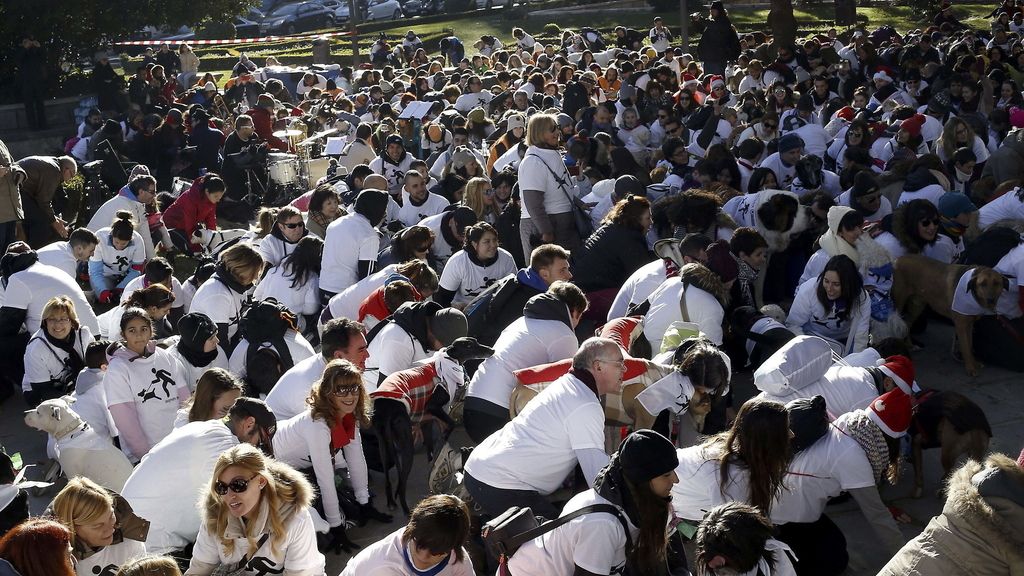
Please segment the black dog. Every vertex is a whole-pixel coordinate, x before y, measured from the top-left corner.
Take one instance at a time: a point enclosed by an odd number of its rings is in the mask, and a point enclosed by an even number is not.
[[[371,396],[374,403],[372,427],[377,439],[382,471],[385,475],[388,509],[394,509],[396,496],[405,514],[410,514],[406,498],[406,489],[414,454],[413,425],[420,425],[429,460],[433,458],[435,447],[432,430],[432,422],[423,422],[425,415],[443,423],[448,434],[455,425],[446,407],[466,384],[461,366],[470,360],[487,358],[494,353],[493,349],[478,343],[474,338],[459,338],[432,362],[392,374],[385,379]],[[393,492],[389,470],[396,466],[398,474],[398,488]]]

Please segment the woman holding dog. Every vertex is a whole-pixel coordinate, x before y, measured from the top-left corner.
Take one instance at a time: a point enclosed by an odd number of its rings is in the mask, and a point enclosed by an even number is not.
[[[190,394],[182,366],[168,351],[156,347],[153,341],[153,322],[147,312],[139,308],[128,308],[120,319],[122,339],[111,346],[107,353],[111,358],[104,381],[109,409],[126,451],[133,460],[138,461],[156,444],[172,431],[177,411],[189,398]]]
[[[118,494],[107,490],[87,478],[79,476],[71,479],[54,499],[50,507],[53,516],[71,531],[72,554],[76,560],[75,571],[80,576],[94,576],[100,573],[107,573],[134,558],[145,554],[145,542],[150,524],[134,514],[129,504]]]
[[[85,364],[86,348],[93,338],[89,328],[80,324],[73,302],[66,296],[57,296],[50,299],[43,308],[41,326],[28,343],[25,356],[25,372],[22,382],[22,388],[27,403],[32,409],[43,401],[59,397],[67,393]]]
[[[309,509],[314,493],[312,487],[302,474],[285,464],[267,457],[257,447],[241,443],[218,456],[208,487],[202,500],[203,520],[186,576],[210,576],[220,566],[233,570],[240,567],[240,574],[287,574],[291,576],[324,576],[326,559],[317,551],[316,534]]]
[[[871,313],[870,301],[855,262],[845,254],[839,254],[830,258],[819,275],[802,283],[798,289],[786,321],[786,326],[797,335],[805,334],[819,336],[831,342],[836,352],[843,356],[863,350],[868,344]]]
[[[359,369],[347,360],[335,359],[327,365],[320,380],[314,383],[307,399],[308,409],[288,420],[280,422],[274,438],[274,453],[277,459],[300,470],[316,483],[318,495],[312,504],[323,514],[331,528],[331,533],[336,544],[348,552],[356,547],[345,534],[345,512],[341,506],[335,480],[335,468],[345,464],[348,469],[355,496],[362,516],[387,523],[391,521],[391,516],[378,512],[369,501],[368,472],[359,429],[370,426],[370,402],[363,386]]]

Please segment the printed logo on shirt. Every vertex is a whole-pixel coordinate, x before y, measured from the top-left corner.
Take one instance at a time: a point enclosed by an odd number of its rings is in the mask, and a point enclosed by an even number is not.
[[[170,373],[166,370],[162,369],[150,369],[154,375],[154,379],[150,383],[149,387],[142,390],[137,394],[142,399],[142,403],[152,399],[157,399],[157,400],[170,398],[170,392],[169,387],[176,384]],[[161,385],[164,395],[162,399],[157,393],[156,390],[157,385]]]
[[[129,267],[130,263],[127,257],[123,255],[119,255],[115,257],[115,265],[118,271],[123,272]]]
[[[492,278],[484,276],[482,285],[481,285],[474,289],[467,288],[466,292],[467,296],[471,298],[475,297],[479,295],[496,282],[497,282],[498,278]]]
[[[625,561],[623,563],[617,566],[612,567],[609,572],[609,575],[613,576],[616,575],[621,575],[625,573]]]
[[[93,575],[100,576],[115,576],[118,571],[119,566],[115,564],[111,564],[106,566],[96,566],[92,567],[91,571]]]
[[[246,567],[247,571],[257,576],[263,576],[281,574],[284,572],[284,565],[277,569],[274,563],[268,558],[260,556],[256,556],[250,561]]]

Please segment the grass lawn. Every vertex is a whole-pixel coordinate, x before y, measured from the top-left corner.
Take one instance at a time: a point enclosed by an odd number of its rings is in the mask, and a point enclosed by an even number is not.
[[[614,26],[619,25],[646,30],[655,16],[660,15],[670,27],[677,28],[679,24],[679,11],[657,13],[636,11],[609,12],[605,11],[592,13],[583,20],[588,7],[582,6],[571,13],[557,15],[531,16],[521,18],[506,10],[478,11],[474,17],[419,24],[414,21],[397,21],[393,27],[383,30],[391,38],[400,38],[410,29],[414,29],[428,47],[436,47],[437,39],[453,33],[469,44],[484,34],[496,36],[505,43],[510,43],[512,26],[520,26],[535,36],[542,35],[545,25],[554,24],[564,29],[577,29],[582,25],[598,28],[608,35]],[[290,41],[286,40],[234,46],[195,47],[200,57],[216,56],[234,59],[243,51],[260,64],[267,56],[276,55],[286,63],[288,57],[308,57],[311,53],[309,40]],[[876,7],[857,7],[858,16],[870,28],[883,24],[890,24],[900,31],[926,27],[930,23],[920,20],[910,7],[903,6],[880,6]],[[795,10],[795,15],[804,32],[828,29],[834,17],[834,4],[825,4],[800,7]],[[737,7],[730,10],[730,17],[741,32],[767,29],[768,10]],[[994,5],[989,2],[956,2],[953,8],[954,13],[962,20],[976,27],[988,27],[986,16]],[[332,38],[332,54],[343,57],[351,55],[351,41],[344,37]],[[360,36],[363,47],[376,36],[375,32]],[[221,87],[227,80],[229,75],[226,70],[219,70]],[[695,46],[697,38],[691,38],[691,45]]]

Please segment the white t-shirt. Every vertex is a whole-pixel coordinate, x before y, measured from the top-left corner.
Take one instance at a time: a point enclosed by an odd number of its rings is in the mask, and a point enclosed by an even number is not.
[[[673,487],[671,493],[673,509],[676,515],[687,520],[699,522],[703,519],[705,512],[719,505],[732,501],[749,502],[749,473],[740,463],[729,466],[730,476],[725,488],[721,486],[718,448],[698,445],[677,450],[679,465],[676,470],[679,480]]]
[[[291,287],[295,277],[286,272],[284,266],[274,266],[264,277],[256,287],[254,293],[254,300],[261,300],[272,297],[276,299],[290,311],[298,316],[300,329],[304,328],[304,320],[301,316],[315,314],[321,311],[319,289],[319,276],[311,272],[305,283],[297,287]]]
[[[353,285],[359,280],[358,269],[359,261],[376,261],[380,243],[380,236],[365,216],[357,213],[351,213],[331,223],[327,229],[322,259],[322,268],[320,278],[320,287],[330,292],[340,292]]]
[[[141,235],[137,232],[133,232],[132,239],[124,249],[119,250],[114,247],[111,236],[111,229],[107,227],[96,232],[99,242],[93,255],[89,261],[91,267],[93,262],[102,263],[103,269],[103,276],[107,277],[120,278],[127,274],[133,265],[139,265],[146,261],[145,248]],[[107,288],[93,286],[94,290],[102,290]]]
[[[421,221],[420,225],[427,227],[434,232],[435,240],[431,246],[431,252],[436,259],[439,266],[444,266],[453,253],[453,248],[445,239],[442,229],[446,224],[444,218],[449,214],[444,212],[439,214],[429,217]]]
[[[229,364],[228,359],[222,347],[217,346],[217,355],[208,365],[200,367],[190,363],[180,352],[176,340],[175,344],[165,349],[179,361],[184,371],[185,379],[190,391],[194,392],[199,379],[209,369],[216,368],[229,369]]]
[[[404,556],[405,546],[402,541],[404,526],[389,535],[367,546],[347,562],[341,576],[402,576],[410,574]],[[435,576],[476,576],[467,552],[463,551],[464,561],[456,562],[454,551],[449,557],[449,564]]]
[[[1011,286],[1024,286],[1024,243],[1012,249],[998,261],[994,269],[1002,274],[1011,280]]]
[[[936,241],[932,244],[925,246],[921,254],[947,264],[952,263],[953,258],[957,251],[956,247],[950,238],[942,234],[938,234]],[[892,233],[888,232],[884,232],[875,238],[876,242],[884,247],[889,253],[892,259],[895,260],[907,253],[906,249]]]
[[[886,216],[892,213],[892,205],[889,199],[881,195],[879,209],[874,213],[869,215],[865,215],[865,222],[876,222],[881,220]],[[848,190],[839,195],[836,203],[841,206],[852,206],[850,199],[851,192]]]
[[[497,248],[497,258],[490,266],[483,267],[474,263],[465,250],[460,250],[448,259],[439,280],[439,286],[455,293],[453,304],[467,304],[482,293],[487,288],[505,276],[516,273],[517,269],[514,259],[511,254],[502,248]]]
[[[402,187],[405,173],[409,171],[411,164],[414,159],[412,154],[406,153],[401,162],[394,164],[389,161],[385,162],[381,155],[374,158],[369,164],[370,169],[375,173],[384,176],[388,181],[390,193],[397,193]]]
[[[280,238],[273,234],[270,234],[264,237],[257,248],[257,250],[263,258],[267,267],[277,266],[296,249],[297,242],[293,243]]]
[[[572,207],[568,195],[573,194],[573,179],[566,169],[560,152],[556,150],[547,150],[532,146],[527,151],[525,156],[519,165],[518,173],[520,190],[536,190],[544,192],[544,208],[549,215],[567,213],[571,211]],[[526,219],[530,218],[524,201],[521,218]],[[561,185],[558,180],[562,181]]]
[[[1019,220],[1024,220],[1024,203],[1017,196],[1021,189],[1018,187],[1009,191],[978,209],[978,227],[983,230],[994,223],[998,221],[1006,219]]]
[[[449,204],[448,200],[441,195],[428,192],[428,195],[423,204],[416,206],[412,202],[409,194],[403,189],[402,193],[403,203],[398,213],[398,218],[404,226],[408,227],[418,224],[424,219],[441,213]]]
[[[764,167],[770,169],[775,175],[780,189],[788,189],[796,175],[796,165],[787,166],[781,161],[778,151],[766,157],[760,164],[760,167]]]
[[[189,311],[191,313],[202,313],[209,317],[215,324],[227,324],[229,339],[238,331],[238,325],[243,305],[248,299],[248,292],[239,294],[217,279],[216,274],[201,285],[192,300]],[[223,348],[224,343],[220,343]]]
[[[502,331],[494,346],[495,353],[481,364],[473,376],[468,387],[467,396],[483,399],[502,407],[508,407],[517,381],[513,371],[570,358],[578,350],[578,340],[573,330],[562,321],[520,317]]]
[[[185,306],[186,302],[186,297],[182,286],[178,279],[172,276],[172,285],[171,290],[174,297],[172,308],[181,308]],[[121,303],[126,302],[133,292],[146,287],[144,276],[138,276],[132,280],[127,284],[122,292],[121,299]]]
[[[286,420],[305,411],[308,407],[305,402],[314,383],[322,376],[326,363],[322,354],[315,354],[297,363],[284,373],[265,400],[267,405],[273,412],[278,421]]]
[[[69,277],[60,269],[37,262],[26,269],[11,275],[2,297],[2,306],[26,311],[25,326],[28,332],[34,333],[40,329],[43,308],[48,301],[55,296],[67,296],[72,300],[81,325],[87,327],[94,334],[99,334],[99,325],[93,309],[75,280]]]
[[[825,436],[795,456],[791,462],[783,482],[784,487],[777,496],[771,510],[771,520],[777,524],[793,522],[807,523],[817,521],[825,509],[828,499],[839,495],[841,491],[875,486],[873,471],[864,451],[856,441],[841,430],[841,418],[829,428]]]
[[[607,318],[608,321],[625,316],[630,304],[640,304],[650,296],[666,279],[666,268],[663,259],[658,259],[642,266],[629,277],[618,292],[609,310]]]
[[[39,262],[48,265],[61,269],[69,275],[72,279],[77,279],[77,272],[78,262],[74,256],[72,247],[67,241],[61,241],[52,243],[37,250],[37,255]]]
[[[603,512],[592,512],[578,517],[559,527],[523,544],[510,559],[508,567],[512,575],[572,575],[576,565],[593,574],[621,574],[625,567],[627,538],[621,521],[616,515]],[[576,495],[565,504],[561,516],[592,504],[611,504],[591,489]],[[640,531],[626,519],[634,545]]]
[[[325,574],[325,558],[317,549],[316,534],[309,508],[298,511],[285,525],[286,535],[276,554],[269,539],[250,559],[247,569],[238,574],[246,576],[262,576],[285,573],[306,576],[320,576]],[[220,543],[221,536],[209,534],[205,521],[201,527],[193,552],[192,563],[201,563],[214,566],[219,565],[235,566],[248,554],[249,546],[247,539],[242,537],[233,538],[234,544],[233,552],[228,555]],[[269,518],[266,524],[269,530]]]
[[[239,440],[221,420],[192,422],[174,430],[151,450],[134,469],[121,492],[138,516],[151,521],[146,544],[147,552],[160,554],[184,547],[195,539],[200,529],[200,499],[209,485],[216,461],[220,454],[239,444]]]
[[[393,373],[413,367],[416,362],[428,358],[430,354],[417,339],[396,323],[391,323],[380,330],[369,344],[368,349],[369,356],[365,363],[366,369],[363,373],[364,386],[368,394],[375,391],[379,382]]]
[[[837,365],[828,369],[823,377],[816,382],[785,396],[779,396],[763,392],[757,397],[780,402],[784,404],[800,398],[810,398],[819,395],[825,399],[828,412],[834,417],[858,409],[866,408],[879,394],[872,376],[866,369],[860,367]]]
[[[974,275],[976,269],[971,268],[962,275],[957,285],[951,307],[952,311],[967,316],[989,315],[998,314],[1010,318],[1016,318],[1022,315],[1018,300],[1018,290],[1005,290],[997,301],[995,312],[981,306],[972,293],[968,291],[968,286]]]
[[[904,190],[900,195],[897,201],[896,206],[898,207],[913,200],[920,199],[926,199],[937,207],[940,199],[948,191],[939,184],[932,184],[923,187],[917,190],[911,191]]]
[[[180,392],[181,387],[188,391],[183,368],[176,358],[165,350],[156,347],[150,356],[140,357],[125,349],[118,350],[110,361],[103,385],[106,389],[108,407],[123,404],[134,404],[142,430],[151,448],[171,432],[178,409],[182,406],[182,394],[186,399],[189,394]],[[145,454],[133,454],[138,459]]]
[[[597,396],[572,374],[566,374],[551,384],[529,403],[521,413],[476,448],[465,465],[465,471],[482,483],[501,489],[537,491],[542,494],[549,494],[555,491],[577,464],[575,451],[590,449],[604,450],[604,413]]]
[[[68,362],[69,354],[63,350],[53,345],[47,339],[42,328],[33,335],[26,348],[24,360],[25,369],[22,384],[23,391],[30,391],[32,383],[45,383],[55,379],[59,379],[66,382],[78,376],[70,373]],[[75,335],[74,347],[83,363],[85,360],[85,351],[89,343],[93,341],[93,336],[87,327],[81,326]]]
[[[332,296],[328,303],[332,318],[346,318],[354,320],[358,318],[359,309],[363,301],[378,288],[384,285],[386,279],[397,271],[399,265],[391,264],[372,274],[360,280],[355,284]]]
[[[104,547],[99,551],[84,559],[78,560],[75,566],[75,573],[79,576],[90,576],[112,574],[116,573],[118,568],[132,560],[146,555],[146,548],[144,543],[136,540],[125,539],[119,543]]]
[[[79,374],[76,380],[73,408],[96,432],[101,437],[110,440],[118,435],[116,426],[107,407],[106,392],[102,382],[105,372],[99,369],[84,368]]]
[[[680,299],[685,296],[689,322],[696,323],[702,333],[717,345],[721,345],[723,338],[724,309],[714,296],[692,284],[685,288],[680,278],[667,278],[649,298],[650,308],[645,318],[644,333],[656,354],[660,350],[662,340],[666,331],[674,321],[683,321],[680,303]]]

